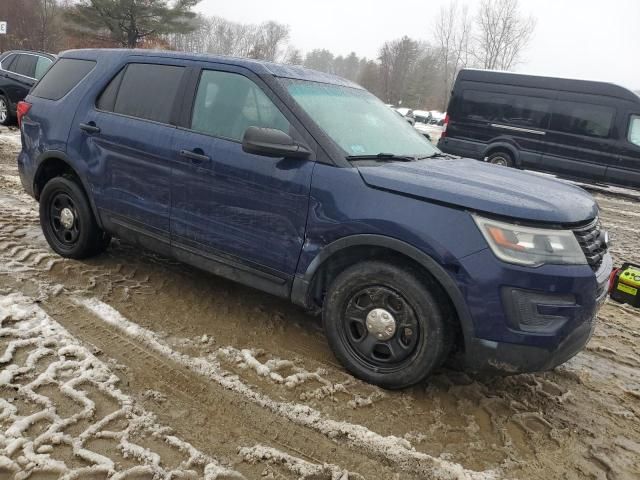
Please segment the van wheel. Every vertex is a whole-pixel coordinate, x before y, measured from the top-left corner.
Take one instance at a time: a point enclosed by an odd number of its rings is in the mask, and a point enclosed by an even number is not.
[[[353,266],[340,273],[331,285],[325,298],[323,313],[323,323],[328,342],[338,360],[356,377],[387,389],[400,389],[420,382],[439,366],[449,352],[451,343],[451,333],[444,314],[447,310],[435,287],[411,269],[405,269],[379,261],[367,261]]]
[[[9,103],[6,97],[0,94],[0,125],[7,126],[11,124],[13,120],[9,107]]]
[[[514,165],[513,157],[509,153],[502,151],[497,151],[490,154],[487,161],[492,164],[497,165],[508,167],[513,167]]]
[[[52,249],[61,256],[68,258],[80,259],[99,254],[106,249],[110,241],[110,236],[100,229],[97,224],[85,193],[74,178],[70,176],[55,177],[46,184],[40,197],[40,222],[45,237]]]

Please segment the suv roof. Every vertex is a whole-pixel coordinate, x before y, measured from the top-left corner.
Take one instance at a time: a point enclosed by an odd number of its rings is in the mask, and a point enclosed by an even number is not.
[[[283,78],[306,80],[361,89],[362,87],[346,79],[333,75],[309,69],[299,66],[284,65],[266,61],[220,55],[191,53],[159,50],[133,49],[84,49],[63,51],[60,55],[61,58],[71,58],[97,60],[107,56],[112,57],[117,56],[122,57],[133,56],[191,60],[206,62],[213,62],[244,67],[259,75],[270,75]]]
[[[459,74],[456,81],[472,81],[490,83],[495,83],[518,86],[576,92],[591,94],[595,94],[628,100],[633,102],[640,103],[640,96],[630,90],[618,85],[612,83],[554,77],[548,77],[492,70],[462,69]]]

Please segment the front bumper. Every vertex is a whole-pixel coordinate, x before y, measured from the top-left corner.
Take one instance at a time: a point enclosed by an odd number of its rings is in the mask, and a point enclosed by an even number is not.
[[[494,258],[490,252],[484,251],[465,261],[468,273],[478,276],[467,289],[467,299],[473,319],[475,335],[465,339],[464,363],[467,369],[474,371],[496,371],[510,373],[523,373],[549,370],[567,361],[583,349],[590,339],[595,327],[598,310],[606,299],[608,280],[612,267],[612,258],[607,253],[597,272],[593,272],[588,266],[548,266],[525,270],[521,267],[506,265]],[[531,298],[539,302],[525,311],[533,310],[545,313],[552,312],[557,321],[546,328],[519,325],[504,294],[505,288],[510,291],[512,287],[534,293]],[[565,304],[560,307],[548,305],[544,298],[574,299],[573,304]],[[488,288],[492,293],[486,294]]]

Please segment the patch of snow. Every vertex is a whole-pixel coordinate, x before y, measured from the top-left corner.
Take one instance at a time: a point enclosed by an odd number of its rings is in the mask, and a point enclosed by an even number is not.
[[[8,427],[0,433],[0,469],[14,473],[14,480],[23,480],[38,472],[54,473],[65,479],[81,479],[101,472],[112,478],[129,478],[136,473],[150,475],[154,478],[178,478],[195,466],[200,468],[206,479],[229,478],[243,479],[242,475],[223,467],[214,459],[200,452],[188,443],[167,434],[167,429],[157,424],[154,415],[144,411],[128,396],[117,388],[118,378],[110,369],[55,321],[31,299],[21,294],[0,294],[0,337],[8,343],[0,358],[0,386],[15,391],[15,398],[36,406],[38,411],[24,416],[11,401],[0,397],[0,420]],[[134,437],[140,433],[163,439],[188,457],[175,468],[162,467],[159,454],[135,443]],[[141,464],[118,472],[113,460],[87,447],[89,441],[100,438],[114,440],[124,456],[134,458]],[[107,416],[95,419],[96,405],[82,388],[90,384],[117,403],[118,408]],[[66,417],[59,416],[56,404],[50,397],[37,393],[41,387],[57,388],[61,397],[65,397],[78,406],[74,413]],[[73,467],[53,458],[56,446],[63,444],[71,448],[74,456],[91,464],[87,467]],[[72,436],[67,429],[80,422],[86,422],[90,425],[81,433]],[[107,426],[117,419],[126,421],[126,427],[114,432]],[[29,351],[26,359],[18,365],[15,355],[18,348]],[[48,356],[52,361],[39,370],[36,363]],[[31,427],[39,423],[45,427],[35,434]]]
[[[344,470],[338,466],[331,464],[325,464],[321,465],[312,463],[273,448],[260,445],[256,445],[252,447],[243,447],[238,451],[243,460],[253,464],[262,462],[272,465],[278,465],[282,466],[294,474],[298,476],[299,480],[317,480],[321,479],[334,480],[364,480],[362,476]]]
[[[417,451],[407,440],[394,436],[383,436],[361,425],[332,420],[325,417],[318,411],[308,406],[287,402],[276,401],[252,389],[236,376],[222,369],[218,363],[207,359],[191,357],[173,350],[154,333],[130,321],[111,306],[95,298],[84,298],[76,297],[75,302],[88,310],[108,324],[120,330],[160,354],[189,369],[242,396],[253,403],[296,424],[313,429],[332,439],[341,440],[357,448],[386,459],[400,469],[419,474],[429,478],[467,480],[486,480],[498,478],[499,473],[495,470],[479,472],[468,470],[458,464]],[[260,366],[255,365],[261,372]]]

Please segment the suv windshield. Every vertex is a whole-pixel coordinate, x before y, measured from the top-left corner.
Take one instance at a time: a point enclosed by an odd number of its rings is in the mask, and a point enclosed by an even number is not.
[[[325,132],[328,136],[344,150],[347,156],[373,156],[383,153],[397,156],[426,157],[440,152],[424,137],[418,132],[403,118],[373,95],[365,90],[337,85],[321,83],[303,80],[281,79],[288,91],[300,106]]]

